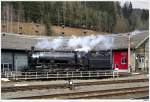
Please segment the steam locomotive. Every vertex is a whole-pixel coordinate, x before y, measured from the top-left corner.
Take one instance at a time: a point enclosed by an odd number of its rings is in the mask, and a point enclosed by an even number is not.
[[[32,49],[29,53],[28,63],[30,71],[40,71],[52,72],[75,71],[89,71],[106,70],[111,70],[112,68],[112,52],[111,50],[99,51],[91,51],[87,52],[77,51],[51,51],[49,50],[45,51],[43,50],[39,51],[35,51],[33,47]]]

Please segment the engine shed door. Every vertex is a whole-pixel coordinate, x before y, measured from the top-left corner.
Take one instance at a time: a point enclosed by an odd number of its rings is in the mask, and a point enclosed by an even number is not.
[[[113,53],[113,58],[114,68],[113,66],[114,70],[117,66],[118,68],[118,70],[127,70],[128,68],[128,55],[127,51],[116,51],[114,52]]]
[[[27,59],[27,55],[25,54],[15,54],[15,69],[16,71],[20,71],[24,68],[27,67],[27,61],[28,63]]]

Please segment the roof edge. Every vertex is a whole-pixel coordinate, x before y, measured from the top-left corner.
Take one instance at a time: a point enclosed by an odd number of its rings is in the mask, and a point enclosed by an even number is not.
[[[136,47],[135,45],[135,49],[136,49],[142,45],[148,38],[149,40],[149,36],[148,36],[142,40]]]

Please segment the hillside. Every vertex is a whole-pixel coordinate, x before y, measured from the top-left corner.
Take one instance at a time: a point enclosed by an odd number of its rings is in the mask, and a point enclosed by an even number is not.
[[[52,26],[52,30],[53,34],[51,35],[58,36],[56,35],[61,35],[62,33],[63,32],[64,32],[64,36],[71,36],[73,35],[78,36],[87,35],[91,35],[94,34],[92,35],[103,34],[108,34],[104,32],[97,32],[93,30],[82,29],[80,28],[75,28],[67,27],[63,28],[59,26]],[[87,34],[84,33],[85,31],[86,33]]]
[[[86,1],[64,2],[34,2],[7,2],[3,1],[2,3],[1,10],[2,14],[0,19],[6,22],[10,21],[21,22],[32,22],[40,24],[44,24],[46,28],[46,34],[49,36],[53,35],[52,31],[56,31],[56,35],[57,35],[62,32],[60,27],[57,28],[58,31],[55,30],[55,26],[64,26],[67,30],[67,27],[86,29],[94,30],[100,32],[116,33],[129,32],[135,30],[147,30],[149,26],[148,21],[149,23],[149,10],[143,9],[136,9],[132,8],[132,3],[130,2],[125,2],[123,6],[120,6],[120,2],[114,1],[96,1],[90,2]],[[70,30],[72,31],[65,31],[67,35],[71,33],[73,33],[71,28]],[[78,34],[79,33],[81,32],[76,30]],[[39,30],[35,32],[39,33]]]
[[[28,22],[6,22],[2,21],[1,23],[2,25],[1,30],[2,32],[15,33],[29,35],[43,36],[47,36],[47,35],[46,31],[47,33],[46,26],[43,24],[36,23],[30,22],[32,23]],[[51,35],[54,36],[58,36],[60,35],[65,36],[70,36],[74,35],[76,36],[89,35],[94,34],[92,35],[99,34],[107,34],[103,32],[97,32],[93,30],[84,29],[78,28],[65,27],[63,28],[60,26],[51,26]],[[62,32],[64,32],[64,34],[62,35]]]

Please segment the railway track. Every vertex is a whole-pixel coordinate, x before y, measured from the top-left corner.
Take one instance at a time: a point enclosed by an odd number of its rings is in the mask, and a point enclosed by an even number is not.
[[[25,91],[37,89],[36,90],[50,89],[63,88],[67,88],[69,87],[68,84],[51,84],[49,85],[36,85],[22,86],[8,87],[2,87],[1,90],[2,93],[10,92]],[[82,86],[95,85],[99,85],[112,84],[123,83],[127,83],[142,82],[146,82],[149,80],[147,79],[143,78],[145,79],[132,79],[128,80],[130,79],[126,80],[118,80],[104,81],[100,81],[88,82],[74,83],[74,87]]]
[[[114,95],[116,98],[116,96],[120,97],[119,96],[130,94],[133,95],[140,94],[138,93],[142,94],[146,94],[148,95],[149,90],[149,86],[145,86],[143,87],[137,87],[127,88],[115,89],[99,90],[95,91],[79,92],[72,93],[58,94],[47,95],[39,96],[24,97],[16,98],[13,99],[108,99],[108,97],[111,97],[111,99]]]

